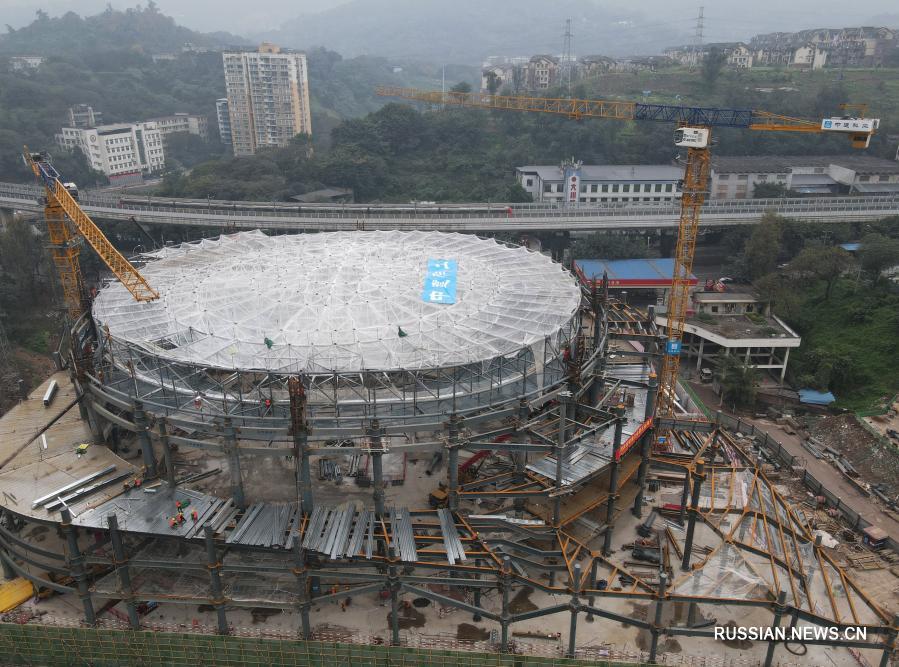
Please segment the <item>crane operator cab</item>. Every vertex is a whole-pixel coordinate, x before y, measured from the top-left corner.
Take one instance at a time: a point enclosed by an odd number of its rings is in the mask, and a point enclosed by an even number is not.
[[[674,144],[679,147],[696,148],[708,148],[710,133],[708,129],[704,128],[682,127],[675,130],[674,135]]]
[[[62,185],[68,192],[74,200],[78,201],[79,197],[79,192],[77,186],[74,182],[66,182]]]

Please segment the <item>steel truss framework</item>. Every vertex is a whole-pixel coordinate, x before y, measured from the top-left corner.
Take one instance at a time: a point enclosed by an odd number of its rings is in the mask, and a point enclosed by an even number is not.
[[[134,431],[146,445],[152,437],[168,462],[170,445],[219,449],[239,468],[240,456],[272,455],[272,448],[245,444],[263,433],[283,433],[292,446],[276,446],[276,454],[297,457],[298,498],[260,528],[253,525],[268,509],[248,504],[235,486],[231,500],[217,499],[195,525],[174,535],[140,529],[126,510],[99,507],[73,520],[69,511],[28,520],[58,526],[67,542],[64,554],[36,547],[8,528],[0,528],[3,567],[47,587],[80,596],[87,624],[95,624],[94,596],[123,599],[132,628],[141,627],[136,605],[144,599],[213,606],[220,633],[229,632],[227,607],[267,607],[297,611],[299,637],[314,637],[313,605],[353,595],[387,590],[392,608],[390,642],[400,645],[399,610],[401,594],[422,597],[500,624],[499,651],[517,650],[509,632],[516,622],[561,613],[570,615],[567,655],[576,657],[578,621],[588,616],[645,629],[652,635],[648,661],[655,662],[662,635],[710,637],[713,630],[695,622],[699,605],[738,605],[770,609],[774,623],[867,627],[866,641],[825,640],[806,642],[881,650],[885,662],[896,642],[897,626],[815,542],[811,532],[756,465],[755,456],[714,424],[668,419],[662,428],[672,429],[672,448],[662,456],[651,453],[654,376],[622,372],[607,362],[606,347],[611,337],[630,335],[609,321],[634,323],[632,312],[608,302],[600,307],[596,293],[582,332],[565,361],[569,370],[564,383],[477,411],[448,411],[439,425],[446,437],[416,447],[448,453],[449,510],[386,508],[376,463],[372,507],[319,508],[301,462],[310,455],[337,449],[324,443],[339,431],[365,433],[347,451],[365,451],[379,461],[389,427],[404,430],[407,416],[360,420],[350,429],[347,421],[297,419],[306,397],[294,381],[287,404],[295,410],[292,425],[259,426],[266,418],[235,415],[212,427],[208,421],[187,422],[183,411],[122,392],[96,377],[90,380],[88,398],[93,419]],[[630,564],[610,552],[616,506],[627,483],[637,487],[633,513],[641,518],[648,477],[675,482],[679,512],[658,534],[661,565]],[[465,510],[467,500],[500,495],[526,503],[536,497],[552,505],[552,511],[527,522],[507,515],[477,516]],[[461,485],[457,475],[461,450],[500,452],[511,461],[506,473]],[[612,444],[607,464],[577,480],[564,482],[562,472],[577,447],[604,439]],[[567,597],[567,602],[513,614],[510,596],[517,585]],[[644,424],[627,438],[621,389],[627,384],[645,390]],[[604,504],[606,520],[598,529],[605,539],[599,550],[577,535],[576,521]],[[654,605],[650,618],[637,618],[613,611],[605,600],[635,599]],[[663,624],[665,606],[677,603],[691,605],[686,624]],[[528,471],[527,459],[554,455],[555,477]],[[309,579],[315,576],[327,591],[331,585],[350,586],[312,599]],[[73,576],[71,587],[33,575],[34,570]],[[242,538],[269,529],[271,546],[259,547]],[[501,602],[498,612],[483,605],[482,595],[495,590]],[[104,541],[89,539],[83,525],[106,528]],[[166,471],[168,492],[205,495],[176,487],[169,467]],[[771,641],[765,663],[771,665],[777,641]],[[146,473],[155,474],[155,461],[150,453]],[[190,436],[172,434],[193,426]],[[315,519],[326,512],[329,525]],[[240,421],[240,443],[233,423]]]

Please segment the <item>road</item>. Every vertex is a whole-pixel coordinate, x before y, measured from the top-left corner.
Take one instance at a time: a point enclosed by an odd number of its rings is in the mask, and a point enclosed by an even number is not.
[[[82,192],[80,199],[83,208],[90,216],[106,220],[136,220],[143,223],[209,227],[220,229],[264,229],[292,231],[381,230],[415,230],[471,232],[533,232],[550,231],[583,232],[608,229],[650,229],[677,228],[680,215],[678,202],[645,202],[592,204],[569,208],[540,204],[475,204],[460,206],[341,205],[324,207],[272,202],[230,202],[149,198],[145,202],[142,197],[125,202],[110,193]],[[899,196],[818,197],[745,200],[710,200],[703,206],[702,219],[705,228],[755,224],[769,211],[800,221],[824,223],[872,221],[899,214]],[[0,182],[0,207],[30,212],[42,212],[42,190],[36,186]]]

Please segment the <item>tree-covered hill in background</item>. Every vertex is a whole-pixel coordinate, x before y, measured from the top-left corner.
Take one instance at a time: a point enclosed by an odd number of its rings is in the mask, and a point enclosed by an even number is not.
[[[162,14],[151,0],[144,9],[139,6],[121,12],[110,8],[99,14],[83,18],[72,11],[58,17],[51,17],[40,9],[36,13],[36,21],[17,30],[7,26],[7,33],[0,37],[0,54],[9,55],[35,54],[40,55],[68,55],[86,53],[129,51],[136,53],[153,54],[181,51],[185,44],[212,48],[250,43],[245,39],[228,33],[200,33],[178,25],[172,18]]]

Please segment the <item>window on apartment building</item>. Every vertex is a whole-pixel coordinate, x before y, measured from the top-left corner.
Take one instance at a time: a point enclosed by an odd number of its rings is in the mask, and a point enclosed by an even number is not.
[[[630,192],[630,188],[631,188],[630,184],[624,184],[622,187],[622,192]]]
[[[526,179],[526,183],[527,187],[532,187],[533,185],[533,179]]]
[[[656,191],[657,193],[662,191],[662,184],[655,184],[654,189],[655,193]]]
[[[861,175],[858,179],[862,182],[867,182],[871,181],[871,176],[869,175]]]
[[[597,184],[593,184],[592,183],[590,192],[593,193],[597,193],[598,189],[598,185]]]
[[[617,184],[613,184],[612,187],[612,192],[616,193],[619,192],[619,185]]]
[[[673,192],[673,184],[666,184],[665,187],[665,192]]]
[[[814,168],[814,173],[817,174],[821,174],[825,173],[825,169],[822,167],[818,167]]]
[[[711,312],[714,313],[718,313],[719,311],[719,307],[717,306],[711,306]]]
[[[747,181],[748,179],[748,174],[740,174],[738,175],[737,176],[737,180],[740,181]]]
[[[717,176],[719,180],[729,180],[730,178],[730,174],[721,174]]]
[[[603,184],[602,187],[601,191],[604,192],[609,192],[609,185],[607,184]]]
[[[587,193],[588,189],[586,184],[582,184],[580,188],[580,192],[583,193]]]
[[[554,190],[552,184],[547,183],[545,184],[544,185],[544,192],[546,193],[550,193]]]

